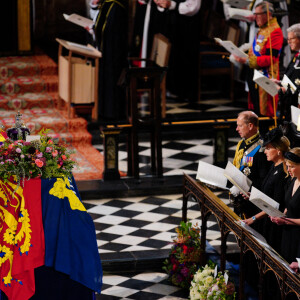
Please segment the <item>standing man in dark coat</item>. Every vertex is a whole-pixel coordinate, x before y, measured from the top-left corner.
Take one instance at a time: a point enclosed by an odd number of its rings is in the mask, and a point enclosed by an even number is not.
[[[126,115],[126,103],[125,90],[118,85],[119,78],[123,69],[127,65],[128,47],[128,0],[92,0],[90,3],[91,9],[96,10],[96,13],[94,17],[95,23],[93,30],[94,33],[96,46],[101,53],[102,51],[102,59],[100,60],[99,73],[99,109],[98,114],[100,119],[105,120],[116,120],[125,119]]]
[[[172,45],[167,74],[167,88],[171,93],[176,95],[191,102],[195,102],[197,99],[198,57],[199,53],[200,31],[200,17],[199,12],[201,5],[201,0],[153,0],[162,14],[165,14],[166,22],[165,33],[169,39]]]

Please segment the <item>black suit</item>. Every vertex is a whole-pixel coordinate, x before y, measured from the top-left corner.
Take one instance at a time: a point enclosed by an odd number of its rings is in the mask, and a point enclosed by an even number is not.
[[[114,120],[125,119],[126,105],[125,90],[118,86],[118,81],[122,71],[127,65],[128,47],[127,34],[128,12],[127,1],[124,0],[114,1],[101,0],[99,7],[99,13],[95,23],[95,29],[96,43],[98,48],[102,53],[102,57],[99,66],[99,105],[98,114],[100,118]]]
[[[290,108],[292,105],[297,107],[298,105],[298,95],[300,91],[300,82],[298,82],[298,80],[300,81],[300,57],[299,52],[297,52],[289,64],[286,69],[285,74],[294,84],[297,88],[297,90],[294,94],[289,90],[284,93],[280,90],[279,93],[279,102],[278,106],[280,114],[280,119],[282,119],[284,115],[286,121],[290,121],[291,119],[291,108]]]

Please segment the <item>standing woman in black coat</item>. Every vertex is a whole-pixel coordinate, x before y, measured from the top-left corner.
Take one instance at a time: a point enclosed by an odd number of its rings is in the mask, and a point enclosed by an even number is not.
[[[264,138],[263,141],[264,152],[268,161],[272,161],[273,164],[263,182],[261,188],[262,192],[274,200],[279,203],[279,210],[283,212],[285,208],[284,198],[285,196],[285,190],[289,177],[284,164],[284,155],[289,149],[290,143],[287,137],[285,136],[280,128],[275,128],[267,133]],[[272,223],[265,212],[262,211],[249,218],[244,221],[246,224],[251,225],[257,222],[261,222],[262,232],[267,241],[276,251],[280,252],[281,248],[281,242],[282,230]]]
[[[288,187],[285,196],[285,208],[284,212],[286,215],[286,217],[280,218],[277,217],[271,218],[272,222],[283,226],[281,249],[281,253],[284,258],[290,263],[294,262],[296,257],[300,257],[300,187],[300,148],[297,147],[292,149],[285,154],[286,165],[289,173],[292,178],[291,184]]]

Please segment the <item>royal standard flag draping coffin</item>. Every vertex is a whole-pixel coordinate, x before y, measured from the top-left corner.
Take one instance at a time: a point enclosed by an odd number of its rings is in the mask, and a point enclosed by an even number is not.
[[[1,221],[0,228],[0,275],[1,277],[0,288],[10,300],[28,300],[35,292],[34,268],[44,265],[44,236],[41,209],[41,179],[36,179],[26,180],[19,186],[12,179],[5,183],[0,180],[0,217]]]
[[[87,212],[82,203],[80,197],[74,178],[70,179],[66,178],[55,178],[51,179],[42,179],[42,209],[45,238],[45,265],[53,268],[56,270],[69,275],[71,279],[80,283],[92,290],[100,293],[102,284],[102,268],[96,240],[96,236],[94,224],[92,218]]]

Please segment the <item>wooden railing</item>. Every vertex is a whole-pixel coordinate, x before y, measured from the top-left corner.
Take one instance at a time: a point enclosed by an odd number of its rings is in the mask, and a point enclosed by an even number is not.
[[[259,280],[258,291],[260,300],[264,300],[263,295],[263,291],[264,275],[269,271],[273,272],[276,277],[280,289],[281,299],[285,299],[290,293],[294,293],[299,299],[300,295],[300,277],[292,272],[287,266],[288,264],[280,257],[270,251],[256,240],[250,233],[236,222],[241,219],[235,213],[206,186],[187,175],[184,175],[184,185],[183,198],[182,217],[183,221],[187,222],[187,204],[191,196],[199,204],[201,213],[201,242],[202,252],[205,253],[206,238],[207,222],[208,218],[212,213],[217,219],[220,227],[221,237],[221,250],[220,267],[221,271],[225,271],[226,255],[226,242],[228,234],[231,232],[236,236],[240,250],[240,263],[239,286],[239,291],[238,296],[240,300],[245,299],[244,291],[245,283],[245,274],[244,257],[247,251],[251,251],[256,258],[259,271]],[[206,259],[204,254],[202,263],[205,263]]]

